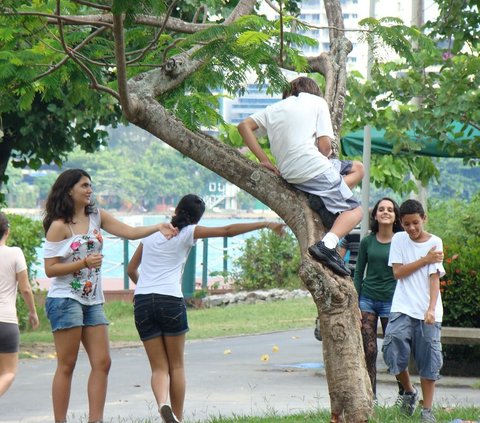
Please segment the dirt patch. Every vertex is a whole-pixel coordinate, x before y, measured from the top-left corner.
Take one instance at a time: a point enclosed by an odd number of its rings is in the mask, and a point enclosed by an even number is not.
[[[56,355],[55,348],[53,343],[46,343],[34,342],[36,343],[21,344],[20,347],[20,355],[19,353],[21,359],[31,359],[48,358],[55,359]],[[142,347],[142,343],[139,341],[116,341],[114,342],[110,342],[110,349],[123,348]],[[81,345],[81,351],[84,349]]]

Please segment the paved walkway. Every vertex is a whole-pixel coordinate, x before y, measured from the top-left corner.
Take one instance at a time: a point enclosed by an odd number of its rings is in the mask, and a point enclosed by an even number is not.
[[[321,343],[313,338],[313,328],[253,336],[234,337],[200,341],[188,341],[186,349],[187,391],[185,423],[206,422],[212,416],[279,414],[292,414],[297,412],[329,407],[328,391],[323,369]],[[110,374],[105,417],[106,422],[139,423],[150,418],[152,422],[159,422],[150,387],[148,362],[142,347],[112,349],[113,364]],[[19,422],[30,423],[52,422],[50,387],[55,367],[55,359],[30,359],[21,361],[17,378],[13,386],[0,400],[0,422],[9,423]],[[444,406],[469,405],[480,406],[480,390],[471,387],[478,379],[445,377],[438,383],[435,402]],[[89,368],[85,354],[81,352],[75,374],[70,407],[69,422],[86,422],[86,381]],[[378,395],[380,403],[393,404],[396,393],[396,385],[391,377],[385,373],[385,366],[379,356],[379,371]]]

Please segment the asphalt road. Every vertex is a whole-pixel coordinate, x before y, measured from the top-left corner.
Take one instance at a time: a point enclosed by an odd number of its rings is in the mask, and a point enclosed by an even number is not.
[[[187,388],[185,423],[206,422],[212,416],[257,415],[277,413],[286,414],[329,407],[328,392],[322,364],[322,344],[313,338],[313,329],[288,331],[254,336],[233,337],[200,341],[187,341],[186,354]],[[150,370],[143,347],[131,348],[112,349],[112,366],[110,374],[105,416],[105,422],[137,423],[143,420],[159,421],[153,396],[150,389]],[[53,421],[50,388],[55,366],[55,359],[21,359],[17,378],[12,387],[0,400],[0,422],[11,423],[15,422],[36,423]],[[478,380],[467,378],[443,378],[437,385],[435,402],[444,406],[467,405],[480,406],[480,390],[469,387]],[[86,383],[89,368],[86,355],[80,352],[72,389],[69,417],[69,422],[86,422],[87,403],[86,396]],[[377,390],[380,403],[392,404],[395,400],[396,388],[393,378],[385,373],[385,367],[380,356],[377,364],[380,370]]]

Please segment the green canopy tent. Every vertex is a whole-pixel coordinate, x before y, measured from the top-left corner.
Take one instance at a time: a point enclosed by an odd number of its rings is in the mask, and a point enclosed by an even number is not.
[[[411,149],[408,146],[400,151],[412,154],[434,157],[447,157],[468,158],[472,157],[471,148],[469,144],[472,140],[476,139],[480,141],[480,130],[471,125],[466,125],[460,122],[454,122],[449,130],[447,134],[448,138],[454,145],[449,148],[443,148],[444,146],[436,140],[417,137],[413,131],[407,131],[410,141]],[[361,156],[363,152],[364,133],[363,129],[345,135],[341,140],[341,146],[342,154],[348,156]],[[392,154],[393,150],[394,142],[385,138],[385,131],[371,128],[371,154]]]
[[[472,125],[466,125],[460,122],[453,122],[447,130],[446,134],[450,142],[441,143],[437,140],[417,137],[413,131],[406,131],[409,140],[402,145],[402,149],[394,151],[395,142],[390,139],[386,139],[386,131],[370,128],[371,138],[371,149],[370,154],[410,154],[434,157],[467,158],[472,158],[472,141],[475,141],[477,148],[480,144],[480,131]],[[341,150],[343,155],[348,156],[363,156],[363,150],[365,131],[359,130],[348,134],[341,139]],[[368,229],[368,215],[364,215],[361,225],[361,237],[365,236]],[[369,204],[369,187],[362,186],[362,202]],[[365,177],[369,178],[369,171],[367,168]],[[368,163],[370,159],[368,154]]]

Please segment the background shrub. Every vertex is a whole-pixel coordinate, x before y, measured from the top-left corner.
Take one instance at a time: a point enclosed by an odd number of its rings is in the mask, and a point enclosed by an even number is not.
[[[253,237],[246,240],[245,244],[242,248],[242,255],[234,261],[234,266],[235,270],[232,275],[237,288],[244,290],[269,289],[276,288],[294,289],[302,286],[298,273],[300,261],[300,255],[298,245],[294,236],[289,231],[283,237],[279,237],[269,230],[261,230],[258,237]]]
[[[480,280],[479,276],[480,262],[480,216],[478,212],[480,205],[480,194],[476,194],[469,203],[456,200],[451,200],[429,204],[429,211],[428,230],[443,239],[445,258],[444,263],[446,274],[441,280],[441,287],[444,310],[443,326],[471,327],[480,327],[480,314],[477,309],[480,302]]]

